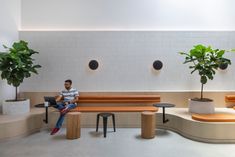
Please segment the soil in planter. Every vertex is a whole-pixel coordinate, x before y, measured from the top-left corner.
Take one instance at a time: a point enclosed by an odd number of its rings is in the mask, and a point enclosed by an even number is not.
[[[204,102],[212,102],[214,100],[207,98],[201,98],[203,99],[199,98],[192,98],[191,100],[195,101]]]

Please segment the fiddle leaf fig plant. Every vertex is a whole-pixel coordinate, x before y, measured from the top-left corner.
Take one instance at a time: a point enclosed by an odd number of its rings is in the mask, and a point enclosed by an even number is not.
[[[185,61],[182,63],[185,64],[190,63],[192,64],[188,67],[191,69],[192,69],[191,74],[197,71],[200,76],[201,90],[201,96],[199,100],[202,101],[209,101],[210,99],[203,98],[203,87],[207,82],[209,80],[213,80],[214,76],[215,75],[218,68],[222,65],[231,65],[231,61],[228,59],[224,57],[225,52],[227,52],[226,50],[214,49],[210,48],[212,47],[210,46],[199,45],[201,44],[194,46],[188,53],[182,52],[179,53],[184,56],[185,56]]]
[[[1,77],[2,79],[6,79],[8,84],[14,86],[15,88],[15,101],[19,100],[17,96],[17,89],[23,81],[26,78],[30,77],[32,73],[38,74],[37,69],[42,67],[40,65],[36,64],[34,64],[34,60],[32,57],[33,54],[38,54],[38,52],[33,50],[28,47],[28,43],[22,40],[18,41],[20,42],[14,42],[11,48],[4,45],[2,46],[7,50],[4,52],[0,52],[0,65]]]

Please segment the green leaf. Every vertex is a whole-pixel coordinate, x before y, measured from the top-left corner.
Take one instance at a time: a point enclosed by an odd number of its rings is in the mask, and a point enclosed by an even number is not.
[[[41,68],[41,65],[34,65],[33,68]]]
[[[190,56],[194,57],[199,58],[203,56],[202,52],[196,49],[192,49],[191,51],[190,49]]]
[[[5,45],[2,46],[6,49],[9,48]]]
[[[217,57],[221,58],[224,54],[226,52],[224,51],[226,50],[220,50],[219,52],[218,50]]]
[[[188,56],[190,55],[184,52],[179,52],[180,55],[184,55]]]

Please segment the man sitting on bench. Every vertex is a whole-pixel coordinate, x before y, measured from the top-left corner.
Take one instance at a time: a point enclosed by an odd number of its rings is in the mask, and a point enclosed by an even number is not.
[[[65,115],[69,110],[74,108],[77,107],[77,103],[79,95],[78,91],[76,89],[72,88],[72,81],[70,80],[66,80],[64,84],[65,88],[65,90],[61,91],[61,92],[57,99],[56,98],[57,105],[55,106],[54,107],[58,109],[60,112],[60,116],[56,124],[55,128],[52,129],[51,134],[52,135],[56,134],[60,129],[64,120]]]

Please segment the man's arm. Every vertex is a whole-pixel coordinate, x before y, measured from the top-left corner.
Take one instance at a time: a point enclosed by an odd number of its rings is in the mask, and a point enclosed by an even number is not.
[[[79,98],[78,94],[77,97],[76,95],[74,99],[69,102],[71,103],[77,103],[79,99]]]
[[[56,98],[56,102],[58,102],[62,100],[63,96],[61,95],[60,95]]]

